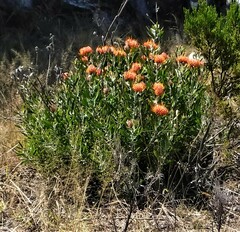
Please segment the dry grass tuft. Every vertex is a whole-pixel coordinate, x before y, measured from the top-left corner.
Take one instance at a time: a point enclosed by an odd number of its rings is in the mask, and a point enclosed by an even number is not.
[[[20,129],[16,127],[16,120],[17,120],[15,115],[16,113],[16,105],[19,100],[16,99],[14,104],[10,104],[10,102],[8,105],[4,110],[0,111],[0,170],[3,169],[10,169],[16,165],[18,162],[19,164],[19,159],[16,157],[15,150],[19,144],[20,141],[22,141],[23,137],[19,130]]]
[[[0,168],[2,168],[8,166],[8,167],[13,166],[18,162],[18,158],[16,158],[16,156],[14,152],[14,149],[18,146],[20,139],[21,141],[22,136],[16,127],[14,122],[6,120],[2,120],[4,121],[0,121]]]
[[[0,231],[40,231],[49,232],[53,231],[72,232],[81,231],[79,232],[102,231],[108,232],[117,231],[137,231],[142,232],[149,231],[190,231],[194,232],[201,231],[210,231],[215,227],[211,213],[205,209],[200,210],[181,203],[176,207],[172,207],[172,202],[159,203],[154,209],[150,207],[140,210],[135,205],[131,206],[123,200],[114,199],[99,206],[89,206],[87,202],[87,197],[86,193],[89,186],[89,178],[81,178],[82,174],[75,175],[74,170],[64,179],[56,176],[54,179],[47,179],[42,176],[35,170],[22,164],[16,166],[10,170],[6,170],[0,174]],[[227,206],[228,214],[226,222],[223,226],[221,231],[230,232],[238,231],[240,218],[240,195],[239,188],[236,189],[238,182],[233,185],[228,185],[224,186],[224,191],[231,195],[232,205]]]

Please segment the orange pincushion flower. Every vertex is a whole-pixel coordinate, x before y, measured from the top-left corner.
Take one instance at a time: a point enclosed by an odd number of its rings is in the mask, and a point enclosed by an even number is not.
[[[160,116],[166,115],[170,112],[168,110],[164,105],[160,104],[156,104],[152,106],[151,109],[152,112]]]
[[[87,47],[83,47],[79,49],[79,53],[81,56],[85,56],[88,55],[88,54],[93,52],[93,49],[89,46],[85,46]]]
[[[131,71],[126,71],[128,72],[124,72],[124,76],[125,80],[135,80],[137,76],[137,74],[136,73]]]
[[[137,40],[135,39],[129,38],[125,40],[125,47],[128,48],[138,48],[139,46],[139,44]]]
[[[141,68],[141,64],[137,62],[136,62],[132,64],[131,67],[130,71],[136,72],[137,73]]]
[[[139,82],[141,83],[135,83],[132,85],[132,89],[136,92],[143,92],[146,88],[146,84],[143,82]]]
[[[189,59],[188,62],[189,66],[194,67],[199,67],[204,65],[204,62],[200,60],[194,59]]]
[[[141,59],[145,61],[146,59],[147,61],[147,58],[144,54],[143,56],[142,54]]]
[[[88,66],[86,70],[86,72],[87,74],[91,74],[96,73],[97,69],[93,64],[92,64]]]
[[[106,53],[110,51],[110,47],[106,45],[107,46],[103,46],[102,48],[102,52],[105,53]]]
[[[102,73],[102,69],[100,68],[96,68],[96,71],[95,72],[97,76],[100,76]]]
[[[166,59],[170,58],[169,57],[165,52],[162,52],[161,55]]]
[[[182,63],[188,63],[189,62],[189,58],[185,56],[180,56],[176,58],[176,61]]]
[[[149,49],[157,49],[158,47],[158,45],[152,40],[147,40],[147,41],[143,43],[143,46]]]
[[[165,62],[166,60],[165,56],[161,54],[159,55],[154,55],[154,57],[153,58],[155,63],[161,64]]]
[[[117,48],[113,46],[109,46],[109,51],[113,53],[114,55],[114,53],[117,49]]]
[[[82,56],[81,59],[83,62],[88,62],[88,57],[86,56]]]
[[[161,96],[164,92],[165,88],[163,84],[159,82],[155,82],[153,86],[153,89],[156,96]]]
[[[204,62],[200,60],[196,59],[191,59],[188,57],[184,56],[180,56],[175,59],[178,61],[178,62],[187,64],[191,67],[199,67],[204,65]]]
[[[102,49],[103,48],[98,46],[96,49],[96,52],[102,54],[103,53]]]
[[[156,56],[152,53],[150,53],[149,56],[150,59],[153,60],[154,60],[154,56]]]
[[[112,51],[115,56],[125,57],[126,56],[126,52],[124,50],[120,49],[116,49],[112,50]]]
[[[98,52],[100,54],[104,54],[110,51],[110,50],[109,46],[105,45],[107,46],[98,47],[96,48],[96,52]]]

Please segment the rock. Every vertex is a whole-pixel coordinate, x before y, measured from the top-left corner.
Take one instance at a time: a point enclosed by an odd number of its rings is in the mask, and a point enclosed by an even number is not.
[[[96,0],[79,0],[81,1],[77,0],[63,0],[64,3],[71,5],[75,7],[83,9],[87,9],[90,10],[98,7],[98,1]]]
[[[24,9],[25,8],[32,8],[32,0],[1,0],[0,3],[0,7],[4,9],[9,9],[20,8]]]

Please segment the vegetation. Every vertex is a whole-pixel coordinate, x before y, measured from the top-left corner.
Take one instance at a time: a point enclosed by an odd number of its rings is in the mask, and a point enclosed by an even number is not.
[[[186,18],[184,26],[186,34],[193,46],[198,49],[207,61],[207,67],[211,75],[211,82],[213,91],[219,96],[223,97],[229,94],[229,91],[233,91],[233,82],[236,82],[237,77],[231,77],[231,75],[234,71],[238,72],[238,79],[239,77],[240,47],[239,49],[240,39],[240,15],[239,4],[235,3],[231,4],[226,16],[222,15],[218,15],[214,6],[207,6],[206,1],[202,1],[198,9],[194,9],[193,11],[186,11]]]
[[[61,79],[53,86],[46,86],[39,89],[36,85],[38,81],[32,78],[22,85],[23,107],[22,121],[23,131],[27,138],[25,151],[21,153],[26,159],[49,171],[57,169],[63,165],[68,166],[75,155],[79,162],[87,165],[95,163],[97,169],[104,172],[106,162],[113,159],[107,155],[109,149],[114,148],[115,140],[119,140],[121,145],[127,154],[138,161],[143,160],[147,169],[155,171],[161,162],[168,162],[172,160],[170,153],[177,153],[196,136],[201,126],[205,104],[204,79],[200,79],[199,73],[203,72],[203,63],[197,60],[184,60],[185,57],[168,57],[167,53],[160,53],[160,49],[151,39],[140,46],[135,39],[126,39],[126,49],[109,46],[98,47],[95,52],[89,47],[80,48],[80,57],[75,62],[75,69],[70,73],[61,73]]]
[[[201,3],[198,10],[186,11],[185,28],[186,37],[191,47],[187,48],[186,44],[172,48],[166,53],[162,39],[163,32],[158,23],[148,29],[149,38],[142,40],[126,36],[122,41],[93,46],[89,43],[81,46],[76,57],[63,67],[57,63],[60,59],[55,36],[51,34],[45,51],[47,59],[43,61],[41,55],[41,48],[36,47],[34,57],[29,53],[21,54],[15,51],[16,59],[12,62],[11,73],[12,79],[0,81],[5,85],[0,90],[4,97],[0,104],[6,108],[2,112],[0,124],[2,140],[0,174],[0,229],[13,228],[36,231],[155,231],[167,230],[184,231],[215,230],[234,231],[234,227],[238,228],[240,194],[238,189],[239,173],[239,150],[240,118],[239,111],[240,99],[237,81],[239,77],[239,26],[239,8],[236,3],[232,5],[226,16],[218,15],[214,7]],[[8,62],[1,62],[2,74],[7,75]],[[13,119],[9,117],[9,111],[12,106],[17,113]],[[195,47],[197,50],[193,57],[188,55]],[[15,122],[19,129],[18,133],[13,129]],[[14,92],[6,91],[6,87],[11,87]],[[193,216],[197,209],[199,217]],[[14,100],[10,108],[10,97]]]

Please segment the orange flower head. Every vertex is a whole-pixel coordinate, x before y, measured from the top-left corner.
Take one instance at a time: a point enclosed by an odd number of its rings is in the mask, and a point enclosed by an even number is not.
[[[204,65],[204,62],[197,59],[188,59],[188,65],[191,67],[199,67]]]
[[[146,88],[146,84],[143,82],[139,82],[141,83],[134,83],[132,86],[133,91],[138,92],[143,92]]]
[[[176,58],[176,61],[180,63],[185,63],[186,65],[189,61],[189,58],[185,56],[180,56]]]
[[[96,73],[97,69],[93,64],[92,64],[88,66],[86,70],[86,72],[87,74],[91,74]]]
[[[107,44],[106,46],[98,47],[96,48],[96,52],[100,54],[104,54],[109,52],[110,50],[109,46]]]
[[[143,46],[149,49],[157,49],[159,46],[152,40],[147,40],[147,41],[143,43]]]
[[[83,62],[88,62],[88,57],[86,56],[82,56],[81,59]]]
[[[95,72],[97,76],[100,76],[102,73],[102,69],[100,68],[96,68],[96,71]]]
[[[93,49],[89,46],[85,46],[87,47],[83,47],[79,49],[79,53],[81,56],[85,56],[93,52]]]
[[[130,70],[137,73],[141,68],[141,64],[137,62],[136,62],[131,65],[131,69]]]
[[[157,115],[162,116],[166,115],[170,112],[168,110],[164,105],[160,104],[155,104],[151,107],[151,111]]]
[[[156,96],[161,96],[164,92],[165,88],[163,84],[159,82],[155,82],[153,85],[153,89]]]
[[[153,60],[154,60],[154,56],[156,56],[152,53],[150,53],[149,56],[150,59]]]
[[[124,72],[124,76],[125,80],[135,80],[137,76],[137,74],[136,73],[131,71],[126,71],[128,72]]]
[[[170,57],[166,54],[168,53],[162,52],[161,55],[166,59],[167,59]]]
[[[117,49],[117,48],[113,46],[109,46],[109,51],[114,54],[114,53]]]
[[[125,51],[121,49],[117,49],[113,50],[113,52],[114,56],[119,56],[123,57],[127,55]]]
[[[135,39],[129,38],[125,40],[125,47],[127,48],[131,48],[129,49],[134,48],[138,48],[139,46],[139,44],[137,40]]]
[[[145,61],[146,59],[147,61],[147,58],[144,54],[143,56],[142,54],[141,59]]]
[[[154,55],[153,59],[154,57],[154,62],[158,64],[161,64],[165,62],[166,60],[165,56],[161,54],[159,55]]]
[[[96,52],[102,54],[103,53],[102,49],[103,48],[99,46],[96,48]]]
[[[103,46],[102,49],[103,53],[106,53],[110,51],[110,47],[107,45]]]

